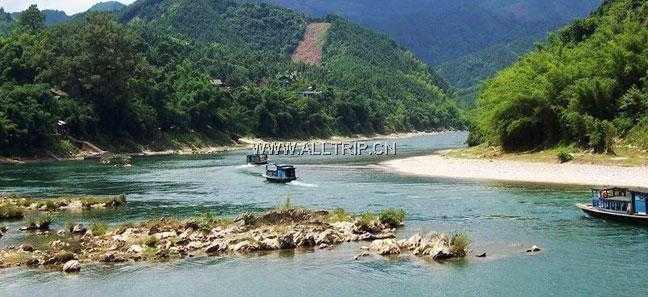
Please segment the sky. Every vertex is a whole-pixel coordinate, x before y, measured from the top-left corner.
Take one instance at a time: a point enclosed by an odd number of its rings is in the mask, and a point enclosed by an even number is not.
[[[0,0],[0,7],[3,7],[5,11],[10,12],[22,11],[28,8],[32,4],[37,4],[40,10],[48,9],[65,11],[69,15],[85,11],[95,4],[101,2],[105,2],[109,0]],[[117,1],[128,5],[136,0],[117,0]]]

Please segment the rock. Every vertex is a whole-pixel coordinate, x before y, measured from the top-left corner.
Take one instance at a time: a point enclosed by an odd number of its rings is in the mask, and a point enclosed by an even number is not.
[[[128,248],[127,252],[132,253],[139,254],[143,253],[144,249],[141,245],[132,245]]]
[[[334,231],[330,229],[328,229],[323,232],[319,234],[315,240],[315,244],[333,244],[340,243],[342,240],[338,234]]]
[[[288,233],[278,237],[277,239],[279,243],[280,249],[288,249],[293,248],[296,246],[294,240],[294,234],[292,233]]]
[[[418,256],[431,256],[435,260],[439,260],[446,259],[454,257],[451,251],[450,244],[450,238],[445,234],[430,234],[421,239],[419,245],[413,251],[414,254]]]
[[[34,251],[34,247],[28,244],[22,244],[18,247],[23,251],[28,252],[32,252]]]
[[[69,260],[71,261],[67,261],[63,266],[63,271],[67,273],[79,272],[81,268],[80,262],[77,260]]]
[[[331,248],[333,247],[327,244],[323,243],[318,246],[319,249],[324,249]]]
[[[8,230],[9,229],[5,226],[1,226],[0,229],[0,233],[6,233]]]
[[[481,258],[485,258],[487,255],[486,251],[485,253],[484,251],[483,253],[476,255],[476,257]]]
[[[62,230],[59,230],[55,233],[59,236],[64,236],[66,232],[65,230],[61,229]]]
[[[258,244],[252,242],[247,240],[244,240],[230,247],[231,250],[235,252],[240,252],[242,253],[247,252],[251,252],[259,249],[259,248]]]
[[[73,253],[65,251],[63,251],[56,254],[43,262],[43,265],[51,265],[65,263],[72,260],[75,260],[76,257]]]
[[[362,234],[358,237],[358,240],[363,241],[382,239],[394,238],[395,237],[394,233],[388,232],[380,233],[376,234],[367,232]]]
[[[187,244],[187,248],[190,250],[194,250],[203,248],[205,245],[206,244],[200,241],[192,241]]]
[[[402,246],[404,248],[412,250],[419,246],[422,239],[421,235],[418,233],[416,233],[408,239],[405,242]]]
[[[370,252],[364,251],[362,252],[355,257],[354,256],[354,260],[356,260],[356,261],[363,257],[369,256],[372,254],[368,253]]]
[[[58,249],[56,248],[61,248],[65,247],[65,243],[60,240],[56,240],[54,241],[50,244],[51,248]]]
[[[72,228],[71,233],[73,234],[77,234],[82,235],[86,233],[87,232],[87,228],[83,225],[81,224],[77,224]]]
[[[260,249],[265,250],[276,250],[281,249],[281,246],[279,240],[275,238],[267,238],[260,241],[259,244]]]
[[[527,253],[537,252],[541,251],[541,248],[537,247],[539,246],[533,245],[531,248],[526,250]]]
[[[102,262],[111,263],[119,263],[124,262],[127,260],[125,258],[116,254],[112,252],[105,253],[101,260]]]
[[[376,240],[371,243],[369,247],[369,250],[379,254],[380,255],[393,255],[400,254],[401,250],[398,244],[395,240],[391,239],[384,239],[382,240]]]
[[[222,252],[227,250],[228,246],[227,243],[219,241],[214,241],[214,242],[205,248],[205,253],[210,254]]]
[[[177,234],[175,231],[171,231],[169,232],[165,232],[157,233],[152,236],[156,237],[159,240],[177,236]]]

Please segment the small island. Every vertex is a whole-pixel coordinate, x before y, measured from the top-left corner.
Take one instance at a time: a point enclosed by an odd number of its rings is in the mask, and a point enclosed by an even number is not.
[[[47,233],[36,246],[25,243],[0,250],[0,268],[23,266],[62,270],[68,272],[78,271],[82,265],[91,264],[150,261],[155,262],[174,260],[190,257],[220,255],[243,255],[268,251],[299,249],[330,249],[344,242],[368,241],[369,245],[364,247],[356,259],[370,255],[397,255],[403,253],[439,260],[464,257],[468,254],[469,240],[465,235],[433,233],[425,235],[416,234],[408,239],[396,240],[394,231],[403,225],[405,214],[402,210],[386,209],[377,213],[367,212],[355,216],[341,209],[331,211],[296,208],[280,208],[259,214],[243,214],[233,219],[205,215],[183,219],[171,218],[161,218],[111,227],[102,223],[94,223],[88,228],[80,224],[69,226],[65,229]]]

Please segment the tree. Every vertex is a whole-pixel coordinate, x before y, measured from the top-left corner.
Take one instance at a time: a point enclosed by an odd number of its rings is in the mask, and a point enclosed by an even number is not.
[[[40,31],[45,28],[45,18],[44,16],[35,4],[32,5],[26,10],[19,15],[18,22],[18,28],[31,33]]]

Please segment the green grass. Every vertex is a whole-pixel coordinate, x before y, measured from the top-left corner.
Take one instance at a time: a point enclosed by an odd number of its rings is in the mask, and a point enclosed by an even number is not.
[[[90,224],[90,229],[92,233],[92,235],[97,236],[102,236],[108,232],[109,228],[109,227],[106,223],[100,222],[94,222]]]
[[[334,223],[337,222],[348,222],[352,221],[352,215],[343,209],[341,208],[337,208],[330,212],[329,220]]]
[[[143,244],[147,247],[155,247],[159,242],[158,238],[154,237],[156,236],[148,235],[150,236],[145,237],[143,241]]]
[[[405,216],[406,214],[404,210],[400,209],[397,209],[390,208],[382,210],[381,210],[378,215],[380,222],[387,225],[391,227],[396,227],[400,225],[404,222]]]
[[[43,213],[45,214],[39,214],[33,215],[27,218],[27,225],[29,228],[36,229],[48,229],[53,220],[53,216],[52,215],[48,213]]]
[[[450,246],[452,254],[458,257],[462,257],[467,255],[469,246],[470,246],[470,240],[466,234],[462,233],[456,233],[451,235],[450,240]]]
[[[355,225],[361,229],[369,230],[379,221],[379,217],[375,213],[371,212],[368,211],[363,213],[358,216],[355,222]]]
[[[557,151],[557,157],[560,163],[566,163],[571,161],[574,160],[574,157],[569,150],[570,149],[564,148],[559,148]]]
[[[22,209],[16,206],[9,204],[4,204],[0,205],[0,220],[14,220],[21,219],[24,217],[24,213]]]

